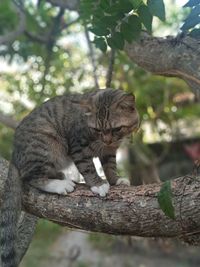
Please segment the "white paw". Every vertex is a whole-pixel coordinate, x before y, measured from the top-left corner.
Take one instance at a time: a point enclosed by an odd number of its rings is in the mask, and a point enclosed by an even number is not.
[[[80,174],[78,170],[74,164],[72,164],[66,168],[60,171],[65,175],[66,180],[67,179],[69,179],[73,181],[78,183],[79,181],[80,183]]]
[[[91,187],[91,191],[94,193],[99,195],[103,197],[106,196],[107,192],[108,193],[110,186],[108,183],[105,183],[100,186],[95,186]]]
[[[119,178],[116,183],[116,185],[125,185],[130,186],[130,181],[128,179],[124,178]]]
[[[60,194],[63,195],[67,195],[67,193],[74,191],[75,185],[75,184],[72,180],[68,179],[64,179],[66,180],[54,180],[47,182],[49,183],[45,185],[43,189],[44,190],[47,192]]]

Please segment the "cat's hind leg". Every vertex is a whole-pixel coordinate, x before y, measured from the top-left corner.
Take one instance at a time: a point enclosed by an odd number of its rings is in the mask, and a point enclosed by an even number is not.
[[[30,180],[29,183],[30,184],[34,187],[46,192],[59,194],[62,195],[67,195],[67,193],[73,192],[75,188],[75,183],[70,179],[66,179],[63,173],[62,172],[56,172],[53,178],[52,175],[50,177],[46,176],[40,177],[33,179]]]

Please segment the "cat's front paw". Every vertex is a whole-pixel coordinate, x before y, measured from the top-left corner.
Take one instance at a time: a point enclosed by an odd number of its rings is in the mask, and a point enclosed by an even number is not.
[[[108,183],[103,183],[103,184],[99,186],[95,186],[91,187],[91,191],[96,194],[100,195],[102,197],[106,196],[107,192],[108,193],[110,186]]]
[[[128,179],[124,178],[118,178],[116,182],[116,185],[125,185],[130,186],[130,181]]]
[[[67,195],[67,193],[73,192],[75,187],[75,183],[71,180],[70,179],[66,179],[64,180],[53,180],[48,183],[45,187],[45,191],[53,193],[56,193],[62,195]]]

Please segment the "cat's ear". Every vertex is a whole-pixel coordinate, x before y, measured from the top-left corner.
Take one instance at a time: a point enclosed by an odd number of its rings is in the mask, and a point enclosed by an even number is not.
[[[123,109],[130,110],[128,111],[133,111],[135,108],[135,96],[133,94],[129,93],[124,93],[120,100],[118,105]]]
[[[125,93],[123,98],[124,100],[125,101],[134,103],[135,102],[135,98],[134,94],[130,93]]]
[[[77,105],[78,108],[82,109],[86,116],[90,116],[92,113],[92,107],[91,100],[89,99],[85,100],[87,99],[83,99],[79,101],[73,101],[73,104]]]

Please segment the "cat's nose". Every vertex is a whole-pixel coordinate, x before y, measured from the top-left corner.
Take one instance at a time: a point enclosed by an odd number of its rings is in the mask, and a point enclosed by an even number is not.
[[[112,136],[109,132],[109,134],[104,134],[103,137],[103,141],[105,144],[110,145],[112,142]]]

